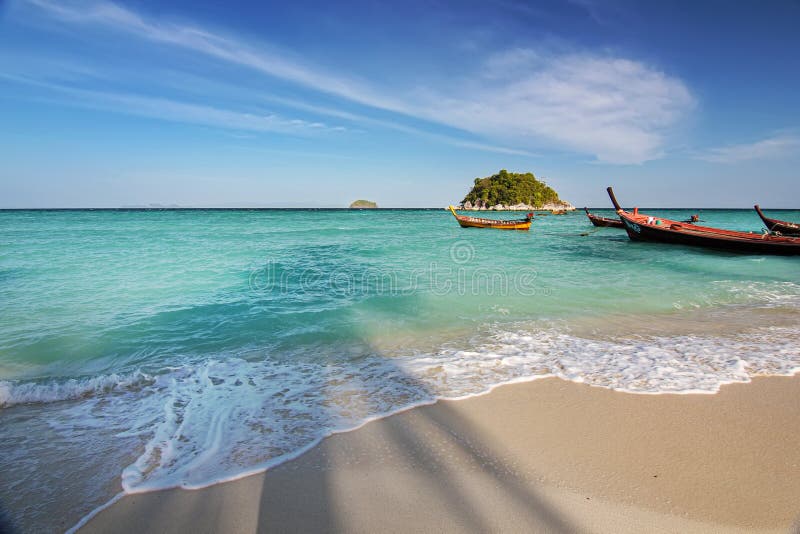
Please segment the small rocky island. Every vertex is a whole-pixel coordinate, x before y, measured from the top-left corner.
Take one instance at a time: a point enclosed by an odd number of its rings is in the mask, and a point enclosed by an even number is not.
[[[560,199],[556,191],[542,181],[536,179],[532,173],[513,173],[504,169],[491,176],[475,179],[473,187],[463,200],[460,208],[467,210],[503,210],[526,211],[536,210],[569,211],[575,210],[574,206],[567,202]]]
[[[374,209],[378,207],[377,203],[371,201],[358,199],[351,203],[349,207],[351,209]]]

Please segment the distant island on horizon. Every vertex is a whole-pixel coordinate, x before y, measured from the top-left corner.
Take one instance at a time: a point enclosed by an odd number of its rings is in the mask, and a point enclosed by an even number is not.
[[[351,203],[349,207],[351,209],[374,209],[378,208],[377,203],[367,200],[359,199]]]

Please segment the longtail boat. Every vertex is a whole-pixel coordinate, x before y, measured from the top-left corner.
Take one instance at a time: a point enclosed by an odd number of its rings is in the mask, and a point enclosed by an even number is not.
[[[763,213],[758,204],[754,208],[770,232],[777,232],[784,235],[800,235],[800,224],[768,218]]]
[[[508,230],[529,230],[533,217],[533,213],[528,213],[525,219],[509,220],[499,220],[483,218],[461,215],[457,214],[453,206],[449,206],[449,209],[457,220],[461,227],[490,228]]]
[[[622,209],[616,199],[612,188],[608,187],[607,192],[631,240],[647,241],[705,247],[743,253],[794,255],[800,254],[800,237],[790,237],[720,229],[702,226],[641,214],[636,207],[631,213]]]
[[[597,227],[605,227],[624,228],[623,222],[619,219],[608,218],[596,215],[589,212],[588,208],[584,208],[587,216],[592,224]]]

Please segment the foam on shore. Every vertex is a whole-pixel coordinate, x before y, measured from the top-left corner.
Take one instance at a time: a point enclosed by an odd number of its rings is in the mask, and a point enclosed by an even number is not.
[[[440,399],[462,398],[484,393],[498,385],[550,376],[636,394],[714,393],[725,383],[746,382],[754,375],[790,375],[800,371],[800,328],[769,326],[729,335],[636,336],[612,339],[590,339],[556,329],[497,331],[469,350],[444,348],[435,354],[417,354],[389,357],[376,355],[349,360],[303,358],[253,361],[234,357],[187,363],[158,371],[138,371],[77,380],[0,384],[3,406],[25,403],[51,403],[56,411],[60,402],[72,400],[96,407],[80,412],[91,418],[114,404],[116,417],[124,417],[118,437],[138,437],[145,444],[137,459],[122,470],[122,486],[129,493],[174,487],[197,488],[258,471],[291,458],[328,435],[358,427],[369,420]]]

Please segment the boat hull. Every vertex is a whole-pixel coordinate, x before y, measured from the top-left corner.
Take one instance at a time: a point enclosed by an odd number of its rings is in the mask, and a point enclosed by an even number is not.
[[[701,226],[640,214],[636,210],[632,213],[622,210],[617,202],[612,190],[608,188],[609,194],[630,239],[636,241],[645,241],[701,247],[740,253],[783,255],[800,255],[800,237],[788,237],[735,231]]]
[[[779,242],[769,239],[770,236],[761,237],[757,234],[753,234],[754,238],[745,240],[741,239],[701,235],[677,231],[666,228],[655,227],[651,225],[638,223],[628,218],[623,217],[625,228],[630,239],[636,241],[647,241],[710,248],[741,253],[791,255],[800,255],[800,241],[792,242]]]
[[[765,216],[758,205],[754,205],[755,209],[769,231],[774,232],[778,232],[784,235],[800,235],[800,224],[769,218]]]
[[[498,220],[459,215],[456,213],[454,208],[450,205],[449,209],[459,224],[463,228],[486,228],[502,230],[518,230],[527,231],[531,228],[532,217],[528,217],[520,220]]]
[[[588,218],[593,225],[597,227],[603,227],[624,228],[624,225],[620,219],[614,219],[598,216],[591,213],[586,209],[586,214]]]
[[[488,228],[504,230],[529,230],[531,226],[531,222],[508,223],[496,224],[492,224],[477,222],[466,221],[459,219],[458,222],[461,227],[466,228]]]

